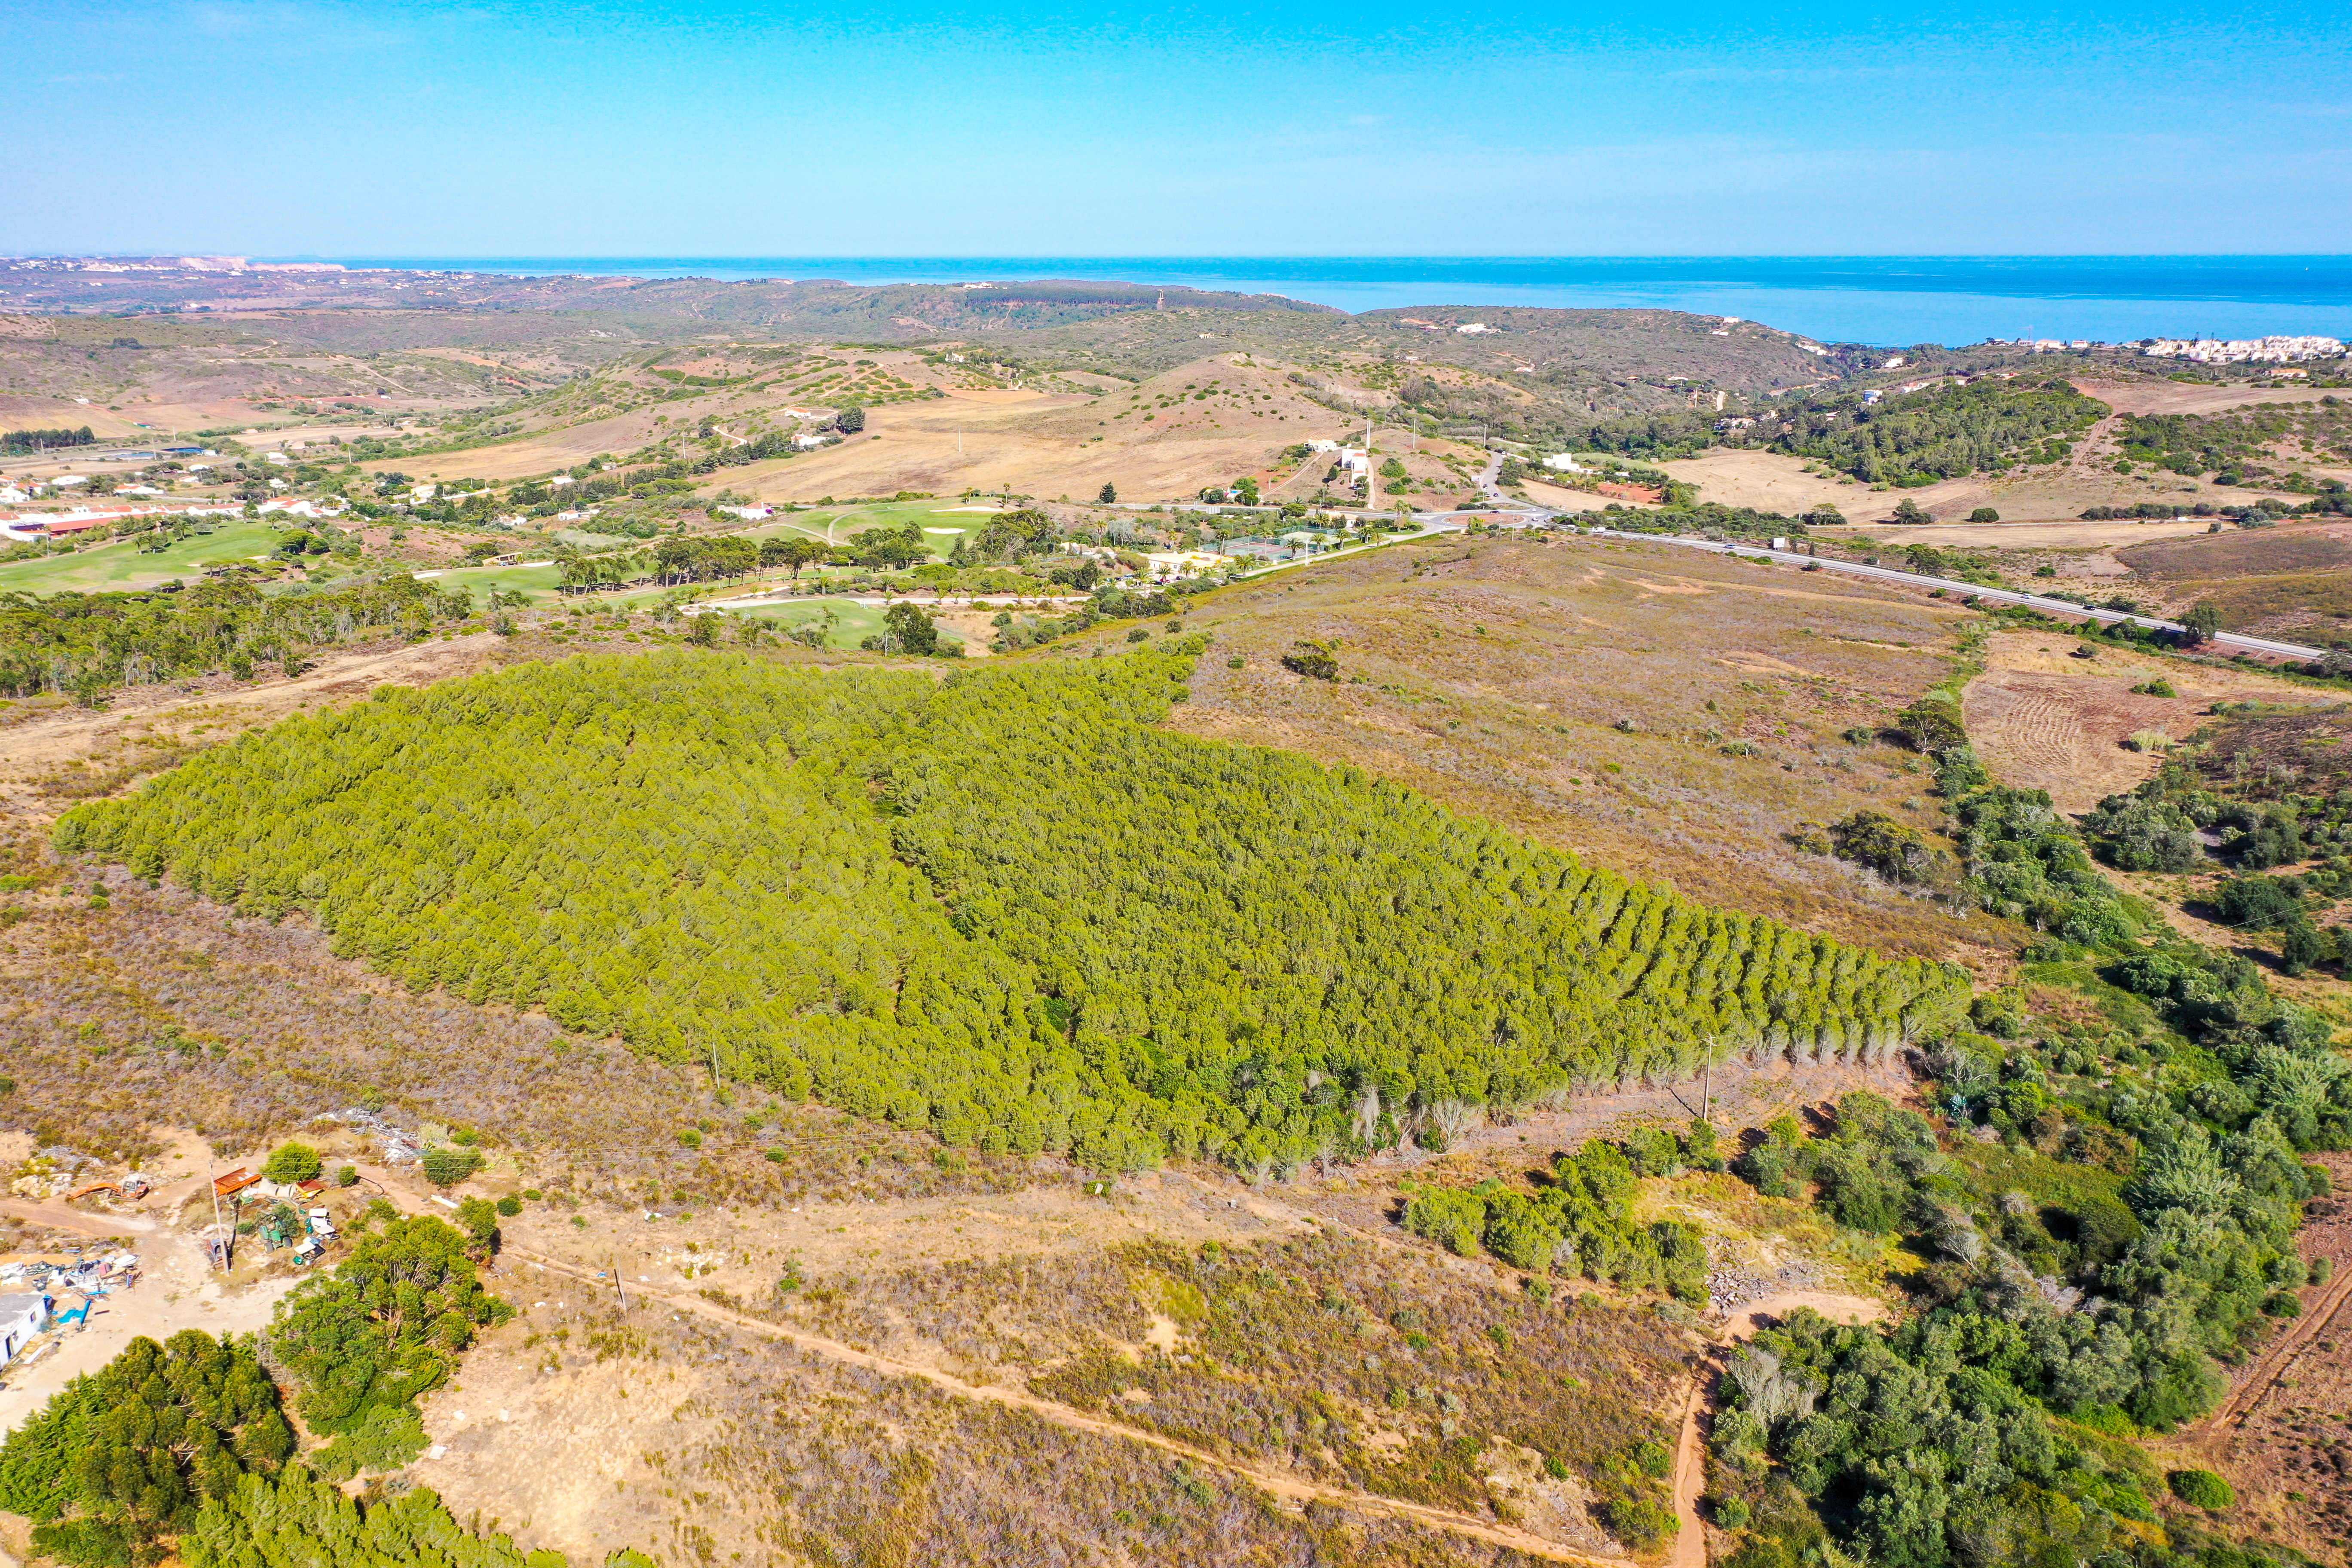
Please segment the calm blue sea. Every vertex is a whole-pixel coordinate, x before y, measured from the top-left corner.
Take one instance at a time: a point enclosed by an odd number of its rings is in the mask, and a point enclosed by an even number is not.
[[[1408,306],[1517,305],[1575,308],[1654,307],[1742,317],[1827,341],[1900,345],[2031,336],[2121,342],[2151,336],[2325,335],[2352,340],[2352,256],[2173,256],[2167,257],[1674,258],[329,258],[352,266],[527,274],[838,279],[862,284],[1058,279],[1109,279],[1284,295],[1355,311]]]

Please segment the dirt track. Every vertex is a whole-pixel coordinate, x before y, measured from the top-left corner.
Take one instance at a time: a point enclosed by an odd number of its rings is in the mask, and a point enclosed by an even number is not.
[[[2317,1302],[2294,1322],[2294,1326],[2261,1355],[2222,1406],[2203,1424],[2207,1430],[2219,1431],[2242,1424],[2248,1415],[2268,1394],[2285,1384],[2288,1371],[2310,1343],[2336,1322],[2352,1295],[2352,1271],[2337,1275]]]
[[[1724,1352],[1799,1307],[1810,1308],[1836,1321],[1859,1323],[1878,1321],[1885,1315],[1885,1304],[1869,1298],[1832,1292],[1784,1292],[1758,1300],[1740,1309],[1717,1331],[1717,1347],[1695,1379],[1685,1409],[1678,1443],[1673,1485],[1679,1531],[1666,1560],[1666,1568],[1706,1568],[1708,1558],[1706,1531],[1696,1506],[1706,1485],[1701,1423],[1703,1407],[1711,1416],[1720,1383]]]
[[[142,1237],[156,1231],[154,1222],[142,1223],[79,1211],[60,1203],[40,1203],[20,1200],[0,1200],[0,1213],[21,1220],[98,1237]]]
[[[696,1296],[651,1289],[640,1284],[630,1291],[633,1300],[651,1301],[886,1375],[922,1379],[954,1395],[1010,1405],[1068,1429],[1138,1443],[1241,1477],[1275,1496],[1297,1502],[1320,1501],[1387,1515],[1433,1529],[1466,1535],[1549,1561],[1616,1568],[1631,1568],[1626,1560],[1578,1553],[1524,1531],[1447,1510],[1307,1481],[1286,1471],[1220,1456],[1142,1429],[1123,1426],[1018,1389],[970,1383],[942,1371],[900,1362],[803,1331],[788,1330],[729,1310]],[[597,1287],[605,1282],[596,1272],[545,1256],[510,1248],[503,1256]]]

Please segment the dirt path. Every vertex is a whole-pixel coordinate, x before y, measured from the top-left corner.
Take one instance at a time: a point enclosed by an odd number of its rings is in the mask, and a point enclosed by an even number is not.
[[[1723,1356],[1730,1348],[1799,1307],[1808,1307],[1836,1321],[1854,1323],[1880,1321],[1886,1313],[1885,1303],[1870,1298],[1836,1293],[1806,1291],[1777,1294],[1746,1304],[1717,1330],[1717,1345],[1695,1378],[1685,1408],[1675,1462],[1674,1494],[1678,1531],[1664,1568],[1706,1568],[1708,1558],[1705,1528],[1696,1506],[1706,1487],[1702,1423],[1702,1411],[1711,1419],[1724,1364]]]
[[[1386,1515],[1430,1528],[1469,1536],[1549,1561],[1614,1568],[1631,1568],[1626,1560],[1578,1553],[1525,1531],[1447,1510],[1312,1482],[1283,1470],[1215,1454],[1149,1431],[1120,1425],[1016,1388],[970,1383],[946,1373],[862,1351],[843,1342],[769,1323],[697,1297],[653,1289],[640,1283],[630,1288],[632,1300],[654,1302],[888,1376],[919,1378],[953,1394],[1014,1407],[1066,1428],[1140,1444],[1239,1476],[1275,1496],[1299,1503],[1319,1501]],[[501,1263],[521,1262],[600,1288],[611,1282],[593,1270],[511,1247],[501,1253]]]
[[[141,1221],[91,1214],[59,1204],[39,1203],[22,1200],[0,1200],[0,1214],[58,1229],[68,1230],[97,1237],[132,1237],[151,1236],[157,1228],[154,1220]]]
[[[2217,1433],[2242,1424],[2261,1400],[2283,1384],[2294,1361],[2311,1342],[2337,1321],[2352,1295],[2352,1271],[2339,1272],[2314,1308],[2294,1321],[2294,1326],[2259,1357],[2227,1401],[2203,1425],[2204,1431]]]
[[[1705,1371],[1694,1379],[1685,1406],[1678,1440],[1673,1489],[1677,1532],[1666,1561],[1666,1568],[1706,1568],[1708,1553],[1704,1525],[1696,1505],[1705,1488],[1705,1468],[1700,1429],[1700,1407],[1708,1396],[1711,1379]]]

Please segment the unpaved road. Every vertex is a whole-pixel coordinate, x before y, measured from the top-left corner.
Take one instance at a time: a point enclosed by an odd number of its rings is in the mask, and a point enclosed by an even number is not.
[[[96,1237],[145,1237],[156,1229],[154,1222],[97,1215],[72,1208],[61,1203],[21,1200],[0,1200],[0,1214],[58,1229],[71,1231]]]
[[[1745,1305],[1717,1331],[1717,1349],[1698,1372],[1685,1405],[1676,1456],[1673,1491],[1679,1531],[1666,1560],[1666,1568],[1706,1568],[1708,1558],[1705,1528],[1697,1510],[1697,1500],[1705,1492],[1706,1475],[1701,1428],[1702,1407],[1715,1406],[1726,1351],[1800,1307],[1808,1307],[1838,1322],[1857,1323],[1880,1321],[1886,1313],[1885,1303],[1870,1298],[1829,1292],[1789,1292],[1766,1297]]]
[[[2206,1432],[2220,1432],[2242,1424],[2262,1399],[2283,1383],[2293,1363],[2311,1343],[2343,1316],[2347,1300],[2352,1299],[2352,1271],[2339,1272],[2317,1302],[2261,1355],[2223,1405],[2201,1425]]]
[[[1549,1561],[1608,1568],[1633,1568],[1628,1560],[1580,1553],[1519,1530],[1447,1510],[1308,1481],[1287,1471],[1221,1456],[1146,1430],[1127,1426],[1016,1388],[970,1383],[940,1370],[895,1360],[799,1330],[789,1329],[726,1309],[698,1296],[666,1291],[639,1283],[629,1289],[633,1301],[652,1301],[675,1311],[688,1312],[840,1362],[891,1376],[920,1378],[955,1395],[1013,1406],[1061,1426],[1099,1436],[1139,1443],[1243,1478],[1274,1496],[1300,1503],[1319,1501],[1386,1515],[1433,1529],[1472,1537]],[[500,1255],[505,1263],[519,1261],[600,1288],[609,1281],[593,1270],[551,1257],[510,1247]]]

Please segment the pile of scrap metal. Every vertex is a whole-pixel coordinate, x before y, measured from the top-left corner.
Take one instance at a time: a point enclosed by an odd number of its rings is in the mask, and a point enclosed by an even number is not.
[[[138,1254],[125,1250],[104,1253],[23,1253],[0,1256],[0,1287],[9,1290],[37,1291],[53,1294],[67,1290],[97,1297],[131,1287],[136,1280],[141,1262]]]
[[[419,1135],[398,1127],[381,1114],[362,1107],[349,1107],[339,1112],[324,1112],[312,1120],[340,1123],[379,1142],[382,1148],[381,1161],[387,1165],[414,1164],[422,1159],[422,1141]]]

